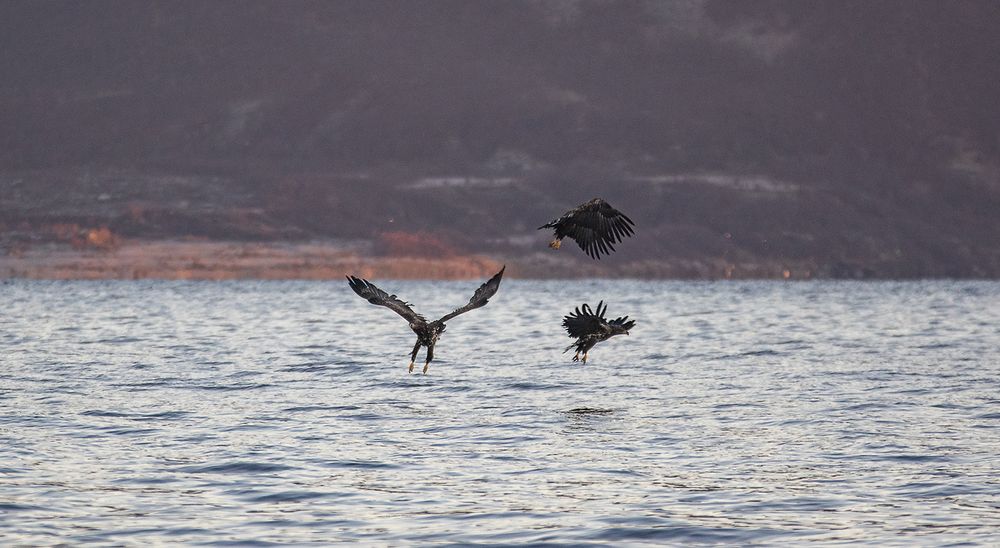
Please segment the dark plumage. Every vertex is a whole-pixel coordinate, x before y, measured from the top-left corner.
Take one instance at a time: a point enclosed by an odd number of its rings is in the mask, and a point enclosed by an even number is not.
[[[562,324],[566,329],[570,337],[577,338],[576,342],[568,346],[564,351],[564,353],[575,347],[576,351],[572,361],[581,361],[580,353],[583,353],[582,362],[586,364],[588,351],[598,343],[620,334],[629,334],[629,330],[635,326],[635,320],[628,320],[627,316],[608,321],[604,317],[607,307],[601,300],[597,307],[596,312],[592,311],[588,304],[584,304],[569,315],[565,316]]]
[[[601,254],[609,254],[615,250],[614,244],[621,242],[623,238],[633,235],[634,222],[628,217],[600,198],[596,198],[567,212],[559,218],[538,228],[554,228],[555,238],[549,245],[554,249],[559,249],[562,239],[568,237],[574,240],[586,254],[595,259],[600,259]]]
[[[445,322],[459,315],[487,304],[489,298],[497,292],[505,267],[477,289],[468,304],[459,308],[435,321],[429,322],[423,316],[410,309],[411,305],[384,291],[365,279],[348,275],[349,284],[354,292],[372,304],[384,306],[392,310],[408,321],[410,329],[418,336],[412,352],[408,370],[412,372],[417,354],[421,346],[427,347],[426,358],[423,373],[427,372],[429,365],[433,358],[433,350],[438,339],[445,329]]]

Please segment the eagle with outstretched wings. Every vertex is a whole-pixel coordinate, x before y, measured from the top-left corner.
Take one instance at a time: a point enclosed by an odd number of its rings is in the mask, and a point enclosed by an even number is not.
[[[434,321],[428,322],[425,317],[415,312],[411,307],[412,305],[379,288],[369,281],[355,276],[347,276],[351,289],[358,295],[372,304],[388,308],[407,320],[410,328],[417,336],[417,340],[413,348],[408,370],[412,372],[417,355],[422,345],[427,348],[423,373],[427,373],[436,342],[445,329],[445,322],[461,314],[486,305],[491,297],[497,293],[506,266],[477,289],[467,304]]]
[[[635,324],[635,320],[629,320],[627,316],[621,317],[608,321],[605,317],[607,305],[600,301],[595,311],[586,303],[576,308],[574,312],[564,317],[562,324],[566,329],[570,337],[577,339],[574,343],[568,346],[563,352],[567,352],[575,347],[576,351],[572,361],[581,361],[586,364],[589,351],[599,342],[607,340],[615,335],[628,334]]]

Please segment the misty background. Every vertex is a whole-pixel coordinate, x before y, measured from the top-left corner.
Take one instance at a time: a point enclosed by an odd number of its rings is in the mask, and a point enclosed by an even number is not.
[[[513,263],[523,275],[573,274],[691,277],[998,277],[1000,265],[1000,3],[989,1],[826,1],[770,0],[395,2],[365,0],[328,2],[3,2],[0,14],[0,256],[59,251],[65,246],[112,255],[118,246],[162,241],[335,242],[371,256],[485,256]],[[555,253],[545,247],[549,234],[534,230],[567,209],[599,195],[635,219],[638,234],[598,265],[570,245]]]

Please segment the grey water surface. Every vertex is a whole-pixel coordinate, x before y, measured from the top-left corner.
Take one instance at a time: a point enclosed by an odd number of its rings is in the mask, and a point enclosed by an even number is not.
[[[366,544],[794,544],[810,541],[888,545],[1000,544],[1000,282],[755,282],[505,281],[489,305],[450,321],[428,375],[406,374],[413,337],[401,317],[356,297],[343,282],[9,282],[0,286],[0,544],[185,544],[236,545],[361,543]],[[560,321],[575,305],[605,299],[611,317],[627,314],[639,322],[633,332],[596,346],[587,365],[571,363]],[[376,281],[435,318],[466,302],[479,282],[414,282]]]

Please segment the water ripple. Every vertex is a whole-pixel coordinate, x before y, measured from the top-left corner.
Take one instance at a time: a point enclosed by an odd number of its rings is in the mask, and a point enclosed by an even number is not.
[[[176,470],[187,473],[194,474],[246,474],[276,472],[286,471],[295,469],[294,467],[278,464],[241,461],[218,464],[199,466],[186,466],[177,468]]]

